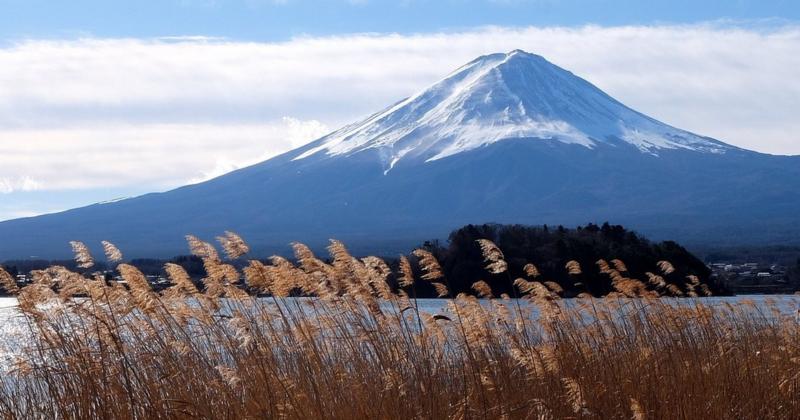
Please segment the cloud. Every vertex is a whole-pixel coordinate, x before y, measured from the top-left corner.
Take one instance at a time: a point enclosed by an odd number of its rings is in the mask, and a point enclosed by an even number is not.
[[[273,156],[376,111],[423,88],[479,55],[521,48],[541,55],[590,81],[627,105],[673,125],[744,147],[771,153],[800,154],[798,110],[800,106],[800,27],[786,24],[773,29],[717,23],[686,26],[670,26],[481,28],[458,32],[419,34],[363,34],[323,37],[303,37],[276,43],[235,41],[217,38],[26,40],[6,44],[0,50],[0,191],[20,190],[20,179],[36,180],[37,188],[49,190],[138,187],[168,188],[199,180]]]
[[[10,194],[14,192],[20,191],[24,192],[41,190],[43,185],[39,182],[27,176],[23,176],[15,179],[9,178],[0,178],[0,194]]]
[[[261,124],[153,124],[149,123],[133,124],[111,123],[75,127],[33,128],[0,130],[0,192],[11,192],[20,190],[43,189],[42,184],[53,190],[118,187],[128,185],[151,185],[153,189],[158,190],[207,179],[223,174],[222,169],[232,170],[261,161],[321,136],[330,130],[318,121],[302,121],[288,117],[275,123]],[[45,179],[47,183],[36,183],[29,178],[10,179],[3,176],[18,173],[34,173],[37,179]]]
[[[298,119],[290,117],[283,117],[282,122],[286,124],[287,128],[286,139],[291,144],[292,148],[296,148],[305,144],[310,140],[319,138],[331,131],[329,127],[322,123],[316,120],[302,121]]]

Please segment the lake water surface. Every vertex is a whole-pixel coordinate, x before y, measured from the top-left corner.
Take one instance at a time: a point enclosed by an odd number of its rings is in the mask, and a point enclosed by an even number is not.
[[[16,298],[0,297],[0,372],[14,356],[14,350],[26,335],[26,328],[24,320],[16,309],[17,303]],[[731,297],[712,297],[696,298],[702,303],[712,306],[724,305],[726,302],[732,305],[739,305],[744,300],[752,300],[757,306],[766,308],[770,302],[784,315],[797,316],[800,322],[800,295],[747,295]],[[446,307],[447,300],[439,299],[419,299],[418,304],[421,311],[431,313],[440,313],[447,312]],[[669,299],[677,304],[693,304],[693,299]],[[561,302],[566,305],[573,305],[576,301],[572,299],[565,299]],[[770,311],[765,311],[765,315],[771,316]],[[268,299],[265,303],[271,304],[272,300]],[[309,298],[289,298],[293,299],[311,299]]]

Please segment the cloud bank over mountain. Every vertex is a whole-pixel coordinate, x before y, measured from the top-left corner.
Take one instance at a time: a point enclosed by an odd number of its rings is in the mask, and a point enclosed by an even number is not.
[[[29,197],[38,192],[74,192],[85,197],[112,198],[144,190],[161,190],[206,179],[262,160],[305,143],[429,85],[450,70],[480,54],[519,48],[538,53],[586,78],[622,102],[670,124],[739,146],[767,153],[800,154],[799,132],[800,82],[795,73],[800,66],[800,27],[788,25],[774,29],[716,23],[686,26],[662,26],[511,28],[495,27],[427,34],[368,34],[326,37],[301,37],[287,42],[269,43],[195,37],[160,39],[19,40],[0,48],[0,219],[54,210],[52,202],[46,210]]]

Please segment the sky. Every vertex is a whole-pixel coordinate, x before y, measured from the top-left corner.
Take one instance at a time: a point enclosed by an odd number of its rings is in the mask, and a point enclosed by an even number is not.
[[[800,27],[800,2],[793,0],[634,1],[630,0],[400,0],[245,0],[75,1],[0,0],[0,220],[46,213],[199,182],[282,153],[383,108],[422,89],[479,55],[521,49],[536,53],[586,79],[629,106],[669,124],[762,153],[800,154]]]

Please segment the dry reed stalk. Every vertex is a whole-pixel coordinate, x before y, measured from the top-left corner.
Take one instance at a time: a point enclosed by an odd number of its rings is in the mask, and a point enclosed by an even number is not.
[[[580,275],[582,272],[581,267],[579,262],[574,260],[572,260],[567,262],[565,267],[570,275]]]
[[[84,243],[77,241],[71,241],[70,244],[75,255],[75,260],[78,264],[78,267],[86,269],[90,268],[94,266],[94,260],[88,248]]]
[[[526,274],[528,276],[533,279],[534,279],[540,275],[540,273],[538,269],[534,264],[528,263],[523,268],[523,270]]]
[[[619,259],[613,259],[611,262],[616,270],[620,272],[626,272],[628,271],[627,267],[623,261]]]
[[[17,294],[19,291],[16,281],[3,267],[0,267],[0,286],[7,292],[11,294]]]
[[[228,231],[226,231],[224,235],[216,238],[228,257],[231,259],[237,259],[246,254],[251,250],[245,242],[238,234]]]
[[[664,275],[668,275],[674,272],[675,271],[674,267],[670,262],[666,261],[659,261],[657,264],[661,270]]]
[[[332,265],[316,259],[307,247],[295,244],[298,266],[283,258],[274,256],[268,264],[249,260],[243,275],[250,289],[273,296],[269,299],[251,299],[237,286],[242,274],[233,265],[223,264],[211,245],[191,236],[190,247],[205,260],[207,288],[201,292],[177,264],[164,267],[173,285],[163,293],[156,293],[139,270],[123,263],[117,268],[130,288],[89,278],[57,266],[36,273],[34,283],[19,290],[19,308],[32,339],[0,383],[0,417],[7,418],[421,418],[739,418],[796,418],[800,417],[800,324],[777,309],[779,302],[766,302],[767,310],[751,301],[737,306],[709,306],[698,300],[668,301],[636,298],[660,291],[679,296],[681,288],[650,272],[647,284],[628,277],[625,265],[597,262],[617,290],[604,299],[587,297],[571,305],[559,300],[559,284],[518,279],[513,283],[527,298],[522,303],[505,298],[482,303],[475,296],[457,295],[437,313],[426,313],[413,304],[404,290],[393,293],[387,282],[394,274],[402,287],[414,286],[411,265],[402,259],[397,274],[380,258],[354,259],[340,242],[331,243]],[[426,277],[442,296],[450,296],[438,263],[430,252],[415,252]],[[478,295],[490,299],[494,293],[485,281],[472,285]],[[295,290],[313,294],[318,298],[284,298]],[[690,279],[691,288],[701,295],[708,286]],[[0,283],[10,288],[9,277],[0,272]],[[485,244],[496,262],[503,258]]]
[[[106,241],[101,241],[102,246],[107,259],[109,262],[116,263],[122,261],[123,257],[122,253],[113,243]]]
[[[401,256],[399,264],[400,275],[398,278],[398,283],[400,287],[411,287],[414,283],[414,276],[413,272],[412,267],[409,261],[405,256]]]
[[[484,239],[480,239],[476,241],[480,246],[485,262],[487,263],[486,270],[493,274],[499,274],[507,271],[508,266],[505,260],[505,258],[501,250],[491,241]]]

